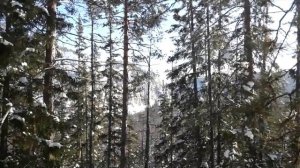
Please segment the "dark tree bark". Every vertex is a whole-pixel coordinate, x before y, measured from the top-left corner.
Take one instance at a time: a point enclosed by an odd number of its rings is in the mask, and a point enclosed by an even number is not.
[[[47,109],[48,114],[53,114],[53,86],[52,88],[53,76],[54,73],[53,68],[53,59],[55,58],[56,50],[55,44],[56,34],[56,14],[57,0],[48,0],[47,3],[47,10],[49,14],[47,17],[46,22],[47,27],[46,34],[46,51],[44,67],[45,73],[44,78],[43,99]],[[55,162],[54,161],[50,159],[50,153],[48,150],[45,154],[47,158],[46,160],[46,164],[50,167],[54,167],[55,166]],[[51,136],[52,132],[52,130],[48,130],[50,134],[49,137]]]
[[[211,66],[211,58],[210,39],[210,16],[209,4],[207,4],[206,25],[207,23],[207,48],[208,74],[208,107],[210,119],[210,143],[209,141],[210,147],[210,167],[214,167],[214,145],[214,119],[212,99],[212,85]]]
[[[254,76],[253,65],[254,67],[253,54],[253,45],[252,38],[251,33],[252,35],[251,24],[251,4],[249,0],[244,0],[244,52],[245,58],[248,64],[247,71],[248,72],[245,83],[246,82],[253,81]],[[256,146],[252,144],[248,144],[249,151],[253,160],[251,164],[252,164],[252,167],[255,167],[257,162],[257,151]],[[254,121],[256,116],[255,112],[251,112],[253,113],[251,114],[254,119]],[[253,123],[255,128],[256,123]],[[248,95],[245,95],[245,97],[248,97]],[[243,130],[245,128],[244,126]]]
[[[218,70],[218,92],[219,90],[217,101],[217,111],[218,109],[217,118],[217,164],[220,168],[221,166],[222,157],[221,150],[221,123],[222,119],[221,106],[221,98],[220,94],[221,86],[221,49],[219,49],[218,52],[217,68]],[[222,24],[222,13],[221,15],[222,7],[222,0],[220,0],[219,3],[218,16],[219,14],[218,26],[218,30],[221,36]]]
[[[197,70],[197,59],[195,47],[194,27],[194,13],[193,0],[190,0],[189,3],[189,7],[190,23],[189,22],[190,29],[189,36],[190,34],[191,50],[192,64],[193,82],[193,103],[193,107],[196,109],[198,106],[198,92],[197,75],[198,77]],[[200,127],[199,125],[196,125],[195,130],[195,136],[197,140],[197,151],[196,149],[197,157],[197,163],[198,167],[200,167],[202,163],[202,159],[203,153],[201,142]]]
[[[8,151],[7,137],[8,133],[8,119],[6,118],[2,126],[0,131],[1,135],[0,148],[0,160],[4,160],[7,157]],[[1,119],[3,119],[7,112],[8,108],[6,104],[9,102],[5,100],[7,100],[10,96],[9,95],[10,90],[9,86],[10,80],[10,76],[11,75],[7,74],[4,79],[3,86],[2,101],[3,99],[2,106],[2,112]],[[0,166],[5,166],[0,164]],[[2,163],[1,161],[0,163]]]
[[[94,122],[93,124],[95,108],[94,102],[95,98],[94,99],[95,91],[95,80],[94,63],[95,56],[94,53],[94,19],[92,13],[91,16],[91,88],[92,86],[91,95],[91,106],[89,126],[90,126],[89,129],[89,168],[93,168],[93,134]]]
[[[128,68],[127,70],[128,62],[128,52],[129,48],[128,29],[128,0],[124,0],[124,23],[123,28],[124,38],[123,45],[124,43],[123,49],[124,53],[123,54],[123,102],[122,121],[122,125],[121,132],[122,130],[121,139],[121,159],[120,168],[125,168],[126,166],[126,151],[127,129],[126,127],[128,111]]]
[[[253,79],[253,53],[252,55],[253,50],[251,32],[251,4],[249,0],[244,0],[244,29],[245,33],[244,38],[244,52],[247,62],[249,63],[248,68],[248,81],[252,81]]]
[[[297,51],[296,49],[297,54],[297,58],[296,81],[296,98],[298,102],[300,98],[300,0],[295,0],[296,4],[297,16]],[[297,153],[295,166],[296,168],[300,168],[300,137],[298,134],[297,137],[296,143],[297,147]],[[296,121],[298,124],[298,130],[299,132],[300,118],[300,108],[299,101],[296,107],[297,108],[296,110],[297,112]]]
[[[112,9],[110,3],[109,6],[109,42],[110,46],[109,47],[110,60],[109,69],[109,105],[108,122],[108,138],[107,155],[107,168],[110,168],[111,162],[111,152],[112,134],[112,106],[113,108],[112,95],[113,84],[112,75],[112,61],[113,57],[112,49],[113,51],[112,34]]]
[[[189,5],[191,6],[189,7],[190,13],[190,31],[191,49],[192,62],[193,78],[193,82],[194,100],[194,107],[197,107],[198,103],[198,99],[197,80],[197,60],[195,50],[195,39],[193,35],[194,33],[194,13],[193,4],[193,0],[190,0]]]
[[[1,133],[0,142],[0,160],[4,160],[7,156],[8,149],[7,146],[8,125],[8,120],[6,119],[0,129],[0,135]],[[8,110],[6,104],[9,103],[5,100],[9,99],[9,92],[10,88],[9,85],[11,78],[10,74],[6,74],[5,78],[4,76],[2,95],[2,107],[1,118],[3,119]],[[10,35],[11,20],[9,15],[7,15],[6,18],[6,25],[5,32]],[[5,52],[4,57],[10,58],[10,52]],[[5,165],[1,165],[2,162],[0,162],[0,168],[1,166],[5,167],[3,166]]]
[[[53,60],[55,56],[55,50],[56,26],[56,11],[57,1],[55,0],[48,0],[47,3],[47,8],[49,15],[47,18],[47,22],[46,41],[46,51],[45,62],[44,69],[45,67],[44,83],[43,98],[45,105],[46,103],[47,111],[50,114],[54,113],[53,112],[53,94],[52,96],[53,91],[52,87],[53,73]]]
[[[151,38],[150,41],[150,51],[148,59],[148,72],[147,93],[147,101],[146,118],[146,136],[145,157],[145,163],[144,167],[147,168],[149,167],[149,159],[150,143],[150,129],[149,120],[150,104],[150,78],[151,62]]]

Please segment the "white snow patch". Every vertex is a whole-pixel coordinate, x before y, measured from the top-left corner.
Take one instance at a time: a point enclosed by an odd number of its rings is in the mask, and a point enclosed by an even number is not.
[[[17,6],[22,7],[22,4],[14,0],[12,0],[11,3],[12,7]]]
[[[206,162],[202,162],[202,163],[201,167],[205,168],[209,168],[208,163]]]
[[[246,128],[245,136],[246,136],[253,140],[254,136],[252,132],[249,128]]]
[[[184,142],[184,140],[180,139],[176,141],[175,144],[179,144]]]
[[[224,157],[227,158],[229,158],[230,154],[230,151],[227,149],[224,153]]]
[[[243,89],[249,92],[251,92],[252,87],[251,89],[249,86],[245,85],[241,86],[243,87]]]
[[[25,62],[23,62],[20,64],[24,67],[27,67],[29,65]]]
[[[48,17],[49,15],[49,14],[48,10],[44,7],[39,7]]]
[[[62,98],[68,98],[65,92],[62,92],[61,95]]]
[[[52,148],[53,147],[61,148],[63,145],[61,145],[61,144],[57,142],[53,142],[52,140],[45,140],[46,143],[48,147]]]
[[[10,102],[5,105],[11,107],[14,105]]]
[[[274,154],[268,154],[268,156],[269,156],[271,160],[276,160],[277,158],[278,157]]]
[[[103,129],[103,126],[99,125],[98,126],[97,124],[96,129],[99,130]]]
[[[237,134],[239,131],[239,129],[232,129],[229,131],[233,134]]]
[[[10,42],[6,40],[1,36],[0,37],[0,43],[1,43],[7,46],[12,46],[14,45]]]
[[[18,13],[19,16],[24,19],[26,16],[25,12],[19,9],[16,9],[15,12]]]
[[[16,120],[21,121],[19,122],[25,123],[25,119],[18,115],[12,115],[10,119],[11,120],[15,119]]]
[[[252,81],[248,81],[247,84],[250,88],[253,88],[254,84],[254,82]]]
[[[54,121],[58,123],[59,121],[60,123],[60,120],[58,116],[53,116]]]
[[[35,98],[34,105],[33,103],[34,107],[38,107],[38,106],[46,108],[46,104],[44,102],[42,97],[38,97],[40,98]]]
[[[24,83],[22,84],[27,84],[28,82],[27,78],[25,77],[21,77],[20,79],[19,77],[19,82]]]
[[[35,52],[36,50],[33,48],[26,48],[25,51],[31,52]]]
[[[37,51],[33,48],[27,48],[21,52],[21,58],[23,56],[28,52],[33,52],[33,53]]]
[[[249,62],[241,62],[241,67],[247,68],[249,66]]]

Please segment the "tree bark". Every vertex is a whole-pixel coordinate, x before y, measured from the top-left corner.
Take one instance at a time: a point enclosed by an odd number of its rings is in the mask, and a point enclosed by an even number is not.
[[[1,135],[0,148],[0,160],[4,160],[7,156],[8,152],[7,140],[8,132],[8,119],[5,119],[5,120],[2,126],[0,131]],[[3,86],[2,101],[3,99],[2,106],[2,113],[1,118],[3,119],[6,114],[8,109],[6,103],[7,105],[8,101],[5,101],[10,97],[9,95],[10,87],[9,89],[10,76],[11,75],[7,74],[4,79]],[[0,166],[5,166],[0,164]],[[1,161],[0,163],[2,163]]]
[[[190,29],[190,33],[189,31],[191,46],[191,50],[192,64],[193,82],[193,107],[196,109],[198,106],[198,92],[197,75],[198,77],[197,70],[197,59],[195,47],[194,27],[194,13],[193,0],[189,0],[189,5],[190,23],[189,22]],[[202,154],[203,152],[201,143],[200,126],[197,124],[195,127],[195,136],[198,144],[197,145],[196,154],[197,152],[197,163],[198,167],[200,167],[202,163]]]
[[[109,105],[108,122],[108,138],[107,155],[107,168],[110,168],[111,162],[111,150],[112,132],[112,106],[113,108],[112,95],[113,84],[112,77],[112,63],[113,55],[112,51],[113,47],[112,38],[112,9],[110,3],[109,6],[109,42],[110,46],[109,51],[110,56],[109,73]]]
[[[44,66],[45,73],[44,78],[43,99],[44,102],[46,106],[47,113],[49,114],[53,114],[53,86],[52,88],[53,76],[54,73],[53,68],[53,59],[55,58],[56,52],[55,42],[56,38],[56,14],[57,0],[48,0],[47,3],[47,10],[49,14],[47,17],[46,22],[47,27],[46,32],[46,52]],[[53,167],[55,165],[54,161],[50,159],[50,153],[48,150],[45,154],[47,158],[46,163],[49,167]],[[51,135],[53,131],[49,130],[50,135],[46,135],[50,137],[53,135]]]
[[[221,102],[221,92],[220,94],[221,86],[221,58],[221,49],[219,49],[218,52],[218,59],[217,63],[218,75],[218,90],[217,107],[217,112],[218,110],[217,117],[217,164],[220,168],[221,166],[222,157],[221,150],[221,123],[222,119]],[[219,16],[218,21],[218,30],[220,34],[219,34],[220,36],[218,37],[222,37],[222,31],[221,33],[222,27],[222,12],[221,14],[222,8],[222,1],[220,0],[219,3],[219,7],[218,12]],[[222,43],[222,41],[220,38],[220,43]],[[221,45],[218,46],[221,47]]]
[[[146,136],[145,157],[145,163],[144,167],[147,168],[149,167],[149,160],[150,144],[150,129],[149,120],[150,104],[150,78],[151,62],[151,38],[150,41],[150,51],[148,59],[148,72],[147,93],[147,101],[146,118]]]
[[[244,53],[247,61],[249,65],[248,66],[248,81],[252,81],[253,79],[253,56],[252,54],[253,50],[251,32],[251,4],[249,0],[244,0],[244,29],[245,33],[244,38]]]
[[[95,88],[95,80],[94,63],[94,56],[95,58],[94,51],[94,19],[92,13],[91,16],[91,90],[91,109],[90,113],[89,134],[89,168],[93,168],[93,132],[94,122],[93,124],[95,108],[94,102]]]
[[[128,62],[128,52],[129,48],[128,31],[128,0],[124,0],[124,24],[123,28],[124,38],[123,44],[124,44],[123,49],[124,53],[123,54],[123,102],[122,121],[122,125],[121,132],[122,130],[121,139],[121,159],[120,168],[125,168],[126,166],[126,149],[127,131],[126,126],[128,111],[128,68],[127,70]]]
[[[208,107],[210,119],[210,143],[209,141],[210,147],[210,167],[214,168],[214,119],[212,99],[212,86],[211,67],[211,58],[210,39],[210,19],[209,14],[210,16],[209,4],[207,4],[206,25],[207,23],[207,48],[208,74]]]
[[[44,69],[45,67],[44,83],[43,98],[45,105],[46,103],[47,111],[50,114],[54,113],[53,112],[53,91],[52,87],[53,73],[53,60],[55,56],[55,52],[56,48],[55,49],[56,29],[56,11],[57,1],[55,0],[48,0],[47,3],[47,8],[49,15],[47,18],[47,22],[46,41],[46,51],[45,62]]]
[[[300,97],[300,0],[295,0],[296,4],[297,16],[297,48],[296,52],[297,54],[297,58],[296,81],[296,97],[297,101],[299,101]],[[300,168],[300,137],[298,134],[297,137],[296,143],[297,147],[297,153],[296,159],[295,168]],[[300,118],[300,107],[299,102],[298,102],[296,108],[297,108],[296,110],[297,112],[296,121],[298,124],[298,129],[297,129],[299,132]]]

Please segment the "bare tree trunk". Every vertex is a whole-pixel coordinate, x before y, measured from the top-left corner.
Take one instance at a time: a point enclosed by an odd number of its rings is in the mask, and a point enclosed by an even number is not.
[[[173,130],[172,130],[168,133],[170,133],[170,162],[169,167],[171,168],[175,167],[173,165],[174,160],[173,162],[173,152],[174,154],[173,145],[173,138],[174,140]],[[174,100],[173,101],[174,90],[172,86],[171,91],[171,111],[170,118],[172,122],[173,116],[173,110],[174,112],[173,108]],[[173,66],[173,62],[172,60],[172,64],[171,68],[172,67],[171,71],[173,74],[173,70],[174,64]],[[171,82],[172,84],[173,82],[173,78]],[[173,127],[172,124],[171,126]]]
[[[124,49],[123,47],[124,52],[123,59],[123,102],[122,121],[122,126],[121,131],[122,129],[121,140],[121,159],[120,168],[125,168],[126,166],[126,143],[127,137],[126,126],[128,111],[128,68],[127,70],[128,62],[128,52],[129,48],[128,29],[128,0],[124,0],[124,28],[123,26],[124,39],[123,44],[124,42]]]
[[[90,125],[89,132],[89,168],[93,168],[93,132],[94,122],[93,124],[95,108],[94,102],[95,88],[95,80],[94,63],[95,56],[94,53],[94,19],[92,13],[91,15],[91,88],[92,86],[91,95],[91,107],[90,116],[90,120],[89,127]]]
[[[48,114],[52,114],[53,112],[53,91],[52,87],[53,69],[53,60],[55,56],[55,50],[56,26],[56,11],[57,1],[55,0],[48,0],[47,3],[47,8],[49,15],[47,18],[47,22],[46,43],[46,49],[45,64],[44,68],[45,68],[44,82],[43,99],[45,104],[46,104]]]
[[[191,6],[189,7],[190,13],[190,31],[191,49],[192,62],[193,78],[193,82],[194,100],[194,106],[196,107],[198,103],[198,99],[197,80],[197,70],[196,68],[197,64],[197,60],[195,50],[195,39],[193,35],[194,31],[194,13],[193,4],[193,0],[190,0],[189,5]]]
[[[190,20],[189,27],[190,25],[190,30],[189,35],[190,33],[191,50],[192,64],[193,82],[193,107],[196,109],[198,106],[198,95],[197,72],[197,58],[196,54],[195,47],[194,27],[194,13],[193,0],[189,0],[189,8]],[[203,152],[201,143],[200,126],[197,124],[195,128],[195,136],[198,144],[197,145],[197,151],[196,149],[197,157],[197,163],[198,167],[200,167],[202,163],[202,154]]]
[[[88,110],[89,112],[88,107],[88,98],[85,98],[85,106],[86,104],[85,109],[85,166],[86,168],[89,162],[89,135],[88,137],[89,133],[88,131],[89,125],[89,121]],[[86,87],[85,85],[85,95],[88,95],[87,85]]]
[[[46,37],[46,49],[45,64],[44,66],[45,70],[44,81],[43,96],[43,100],[46,106],[48,114],[53,114],[53,90],[52,86],[53,74],[53,59],[55,58],[56,50],[55,46],[56,34],[56,13],[57,1],[55,0],[48,0],[47,3],[47,9],[49,14],[46,21],[47,26]],[[53,162],[55,161],[50,160],[50,155],[48,150],[46,154],[47,159],[46,160],[47,164],[49,167],[53,167],[55,163]],[[48,130],[50,134],[51,135],[47,135],[50,137],[53,132],[52,130]]]
[[[248,64],[247,70],[248,72],[248,74],[245,82],[253,81],[253,72],[254,74],[253,68],[254,64],[253,57],[253,45],[252,38],[251,33],[252,35],[251,28],[251,4],[249,0],[244,0],[244,44],[244,52],[245,58]],[[257,151],[255,145],[251,144],[249,144],[249,148],[251,156],[253,159],[252,163],[252,167],[255,167],[257,162]],[[252,114],[251,114],[254,119],[254,122],[255,122],[256,115],[254,111]],[[247,123],[244,123],[244,124],[243,131],[245,127]],[[253,123],[255,128],[255,125],[257,124]],[[247,96],[248,95],[244,96],[247,97]]]
[[[150,143],[150,130],[149,119],[150,103],[150,78],[151,62],[151,48],[152,42],[151,44],[151,39],[150,40],[150,51],[148,59],[148,72],[147,93],[147,101],[146,118],[146,138],[145,155],[145,163],[144,167],[147,168],[149,167],[149,159]],[[152,38],[153,37],[149,37],[151,38]]]
[[[218,112],[217,115],[217,164],[220,168],[221,166],[222,157],[221,150],[221,123],[222,119],[221,102],[221,92],[220,94],[221,86],[221,49],[219,49],[218,52],[218,59],[217,63],[218,73],[218,90],[217,107]],[[222,27],[222,13],[221,15],[222,7],[222,0],[220,0],[219,3],[219,7],[218,12],[219,16],[218,21],[218,30],[220,34],[220,37],[222,37],[221,33]],[[223,41],[219,42],[222,43],[222,42]],[[221,45],[218,46],[221,47]]]
[[[296,72],[296,98],[298,102],[300,98],[300,0],[295,0],[296,4],[297,16],[297,67]],[[300,168],[300,138],[298,134],[297,137],[297,154],[296,159],[295,168]],[[297,108],[296,110],[297,112],[296,121],[298,124],[298,130],[299,132],[300,116],[300,107],[299,102],[298,105],[295,107]]]
[[[214,168],[214,116],[213,112],[212,95],[212,86],[211,67],[211,58],[210,39],[210,19],[209,14],[210,16],[209,4],[207,4],[206,25],[207,23],[207,48],[208,74],[208,107],[210,119],[210,153],[210,167]]]
[[[7,119],[2,124],[3,124],[1,128],[0,126],[0,135],[1,133],[0,142],[0,160],[4,160],[7,156],[8,150],[7,145],[8,127],[8,123]],[[3,120],[8,110],[6,104],[9,103],[5,100],[10,98],[9,93],[10,88],[9,84],[11,79],[11,77],[9,73],[7,73],[5,77],[4,76],[2,95],[2,110],[0,119],[1,117]],[[7,15],[6,18],[6,26],[5,31],[8,35],[10,33],[11,21],[9,20],[11,20],[9,15]],[[4,167],[4,165],[1,165],[2,162],[0,162],[0,167]],[[11,56],[8,53],[7,57]]]
[[[112,78],[112,59],[113,59],[112,55],[113,55],[112,51],[113,47],[112,36],[112,11],[111,4],[109,4],[109,40],[110,47],[109,50],[110,57],[109,72],[109,106],[108,123],[108,138],[107,155],[107,168],[110,168],[111,162],[111,150],[112,132],[112,105],[113,107],[112,96],[113,83]]]
[[[244,40],[244,51],[246,58],[247,62],[249,63],[248,68],[248,81],[252,81],[253,79],[253,58],[252,54],[253,50],[251,34],[251,4],[249,0],[244,0],[244,27],[245,31]]]
[[[5,119],[0,131],[1,135],[0,148],[0,160],[4,160],[7,156],[8,152],[7,140],[8,130],[8,119]],[[7,74],[4,79],[3,85],[2,106],[2,114],[1,116],[3,120],[6,114],[8,109],[6,103],[7,105],[8,101],[6,101],[9,97],[9,88],[10,76],[11,75]],[[0,166],[5,166],[0,164]],[[2,163],[1,161],[0,163]]]

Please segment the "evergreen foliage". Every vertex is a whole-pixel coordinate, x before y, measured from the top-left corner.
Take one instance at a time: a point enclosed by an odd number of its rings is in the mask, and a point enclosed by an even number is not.
[[[300,0],[286,0],[286,6],[279,0],[239,0],[235,1],[223,0],[107,0],[1,0],[0,8],[0,168],[46,167],[95,168],[128,167],[139,168],[166,167],[170,168],[185,167],[300,167],[300,140],[299,136],[300,110],[299,104],[300,90]],[[157,71],[166,66],[172,67],[166,73],[167,79],[161,79]],[[285,69],[279,65],[282,56],[293,61],[289,63],[289,68]],[[168,53],[167,42],[162,43],[167,37],[176,49]],[[136,114],[132,114],[140,105],[142,110]]]

